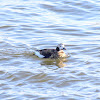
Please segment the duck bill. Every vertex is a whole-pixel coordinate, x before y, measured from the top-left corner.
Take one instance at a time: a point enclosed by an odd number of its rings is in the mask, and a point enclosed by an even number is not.
[[[66,50],[66,48],[63,48],[63,50]]]

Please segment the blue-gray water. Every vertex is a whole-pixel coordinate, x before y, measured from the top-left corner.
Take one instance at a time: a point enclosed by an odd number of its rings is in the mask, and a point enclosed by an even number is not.
[[[8,0],[0,0],[0,100],[100,100],[100,1],[98,0]],[[65,52],[70,55],[67,59],[60,60],[50,59],[41,59],[33,55],[33,49],[51,48],[55,48],[58,43],[65,43],[67,49]]]

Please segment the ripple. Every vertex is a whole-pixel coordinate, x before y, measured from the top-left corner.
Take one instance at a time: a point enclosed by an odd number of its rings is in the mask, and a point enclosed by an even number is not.
[[[0,71],[0,75],[4,74],[4,72],[2,71]]]
[[[43,0],[39,0],[35,1],[29,0],[28,1],[24,0],[20,1],[21,0],[15,1],[11,0],[9,3],[5,0],[1,2],[0,13],[1,17],[0,32],[0,91],[0,98],[6,100],[11,100],[16,99],[20,100],[27,99],[47,99],[45,100],[51,99],[64,100],[68,99],[73,100],[87,100],[85,99],[95,100],[99,99],[100,85],[100,80],[99,76],[100,72],[99,68],[100,64],[99,57],[100,59],[100,40],[99,29],[100,31],[99,22],[99,17],[100,5],[98,0],[92,1],[94,0],[81,0],[77,1],[73,0],[64,0],[58,1],[48,0],[50,1]],[[71,56],[64,60],[41,59],[33,55],[33,51],[37,49],[51,48],[55,48],[56,45],[61,42],[65,42],[67,50],[65,52]]]
[[[69,14],[67,13],[71,14],[75,14],[76,13],[80,15],[86,12],[84,9],[76,8],[78,7],[72,6],[67,4],[66,6],[60,4],[59,3],[57,7],[57,4],[55,7],[55,5],[41,4],[42,7],[49,10],[53,11],[57,13],[65,13]],[[67,9],[66,10],[66,8],[67,8]],[[74,11],[74,9],[75,9],[75,10]],[[79,12],[81,13],[78,13]]]
[[[5,29],[14,27],[16,26],[6,25],[4,26],[0,26],[0,29]]]

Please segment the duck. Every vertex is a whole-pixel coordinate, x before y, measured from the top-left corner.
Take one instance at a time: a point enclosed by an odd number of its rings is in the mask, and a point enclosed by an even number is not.
[[[61,43],[57,45],[55,49],[47,49],[35,50],[35,52],[34,52],[36,56],[38,56],[40,58],[63,58],[67,57],[66,53],[63,51],[66,50],[65,45],[62,43]]]

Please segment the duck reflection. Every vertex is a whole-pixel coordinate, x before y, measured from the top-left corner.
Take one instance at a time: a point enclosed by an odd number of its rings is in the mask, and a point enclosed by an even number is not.
[[[55,65],[60,68],[66,66],[65,62],[67,62],[67,59],[63,58],[59,58],[57,59],[44,59],[41,64],[42,65]]]

